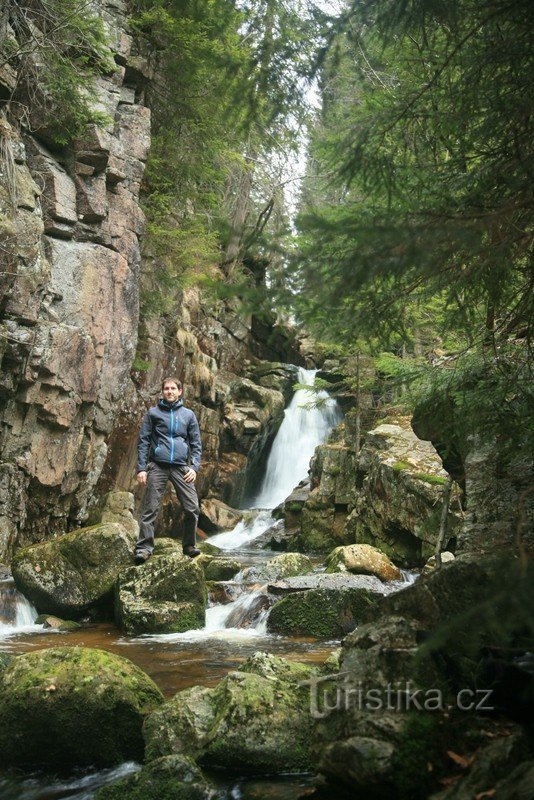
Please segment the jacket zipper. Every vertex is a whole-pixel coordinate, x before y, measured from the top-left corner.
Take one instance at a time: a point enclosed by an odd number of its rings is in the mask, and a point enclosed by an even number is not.
[[[173,420],[173,411],[171,408],[170,413],[170,462],[172,465],[173,459],[174,444],[173,437],[173,429],[174,425]]]

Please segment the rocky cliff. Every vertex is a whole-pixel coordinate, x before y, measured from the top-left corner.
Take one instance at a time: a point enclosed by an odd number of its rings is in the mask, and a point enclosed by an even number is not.
[[[142,254],[144,216],[140,206],[141,183],[150,145],[150,111],[144,99],[151,75],[148,63],[137,51],[124,0],[104,0],[94,5],[104,23],[110,49],[109,69],[95,80],[96,104],[108,121],[102,126],[90,125],[83,136],[64,146],[57,146],[44,119],[29,105],[25,116],[9,101],[18,76],[5,64],[0,70],[0,231],[3,244],[0,253],[0,349],[2,361],[0,384],[0,560],[8,559],[14,548],[61,533],[80,524],[96,497],[109,487],[132,488],[138,425],[146,407],[157,398],[161,377],[177,373],[187,385],[187,400],[199,416],[205,448],[204,467],[199,486],[202,495],[211,490],[228,499],[237,499],[243,487],[247,464],[252,463],[282,417],[285,393],[293,378],[291,373],[268,368],[257,375],[259,360],[304,362],[294,335],[274,326],[274,320],[238,319],[235,303],[208,301],[194,288],[176,292],[175,307],[166,318],[139,320],[140,273],[151,273],[150,254]],[[132,370],[141,332],[142,370]]]
[[[2,367],[0,406],[2,459],[0,466],[0,559],[16,545],[63,531],[80,519],[91,496],[106,456],[106,440],[114,426],[118,404],[127,381],[137,342],[140,244],[144,218],[139,206],[140,186],[150,143],[150,112],[143,102],[143,73],[141,60],[134,55],[124,2],[102,3],[100,10],[115,56],[109,73],[98,78],[98,103],[110,120],[104,128],[92,126],[68,148],[51,150],[47,126],[35,119],[19,120],[5,107],[0,116],[3,158],[0,194],[0,218],[5,246],[2,251],[2,320],[0,324]],[[10,87],[11,74],[4,69],[0,76],[3,96]]]

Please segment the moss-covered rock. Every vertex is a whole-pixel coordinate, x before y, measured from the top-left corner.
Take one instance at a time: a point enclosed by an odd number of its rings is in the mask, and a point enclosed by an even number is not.
[[[348,571],[355,574],[374,575],[384,581],[400,580],[402,576],[400,571],[383,552],[372,546],[359,544],[360,545],[349,545],[336,548],[330,553],[325,562],[327,573],[331,573]]]
[[[44,628],[48,628],[62,632],[70,632],[81,628],[80,624],[72,620],[63,620],[52,615],[42,614],[35,619],[35,624],[39,625],[43,625]]]
[[[205,574],[206,580],[213,581],[220,581],[231,580],[242,568],[242,564],[236,559],[228,557],[219,557],[212,559],[205,569]]]
[[[347,544],[351,541],[345,530],[345,525],[347,517],[347,512],[345,508],[336,508],[330,497],[320,495],[316,489],[310,496],[302,509],[300,522],[301,528],[298,538],[299,549],[304,552],[327,553],[337,546]]]
[[[144,728],[147,760],[174,753],[184,753],[205,766],[244,770],[248,772],[278,772],[306,770],[310,768],[309,747],[312,720],[309,713],[309,692],[300,683],[312,674],[313,668],[263,654],[256,654],[236,672],[231,672],[213,689],[195,687],[179,693],[147,718]]]
[[[77,618],[94,609],[111,608],[114,583],[119,572],[133,563],[133,551],[136,538],[118,522],[107,522],[68,533],[51,540],[22,549],[15,554],[12,563],[12,570],[17,588],[34,604],[38,611],[66,618]]]
[[[220,796],[217,791],[210,787],[201,771],[194,762],[184,756],[178,755],[172,755],[155,760],[138,772],[119,781],[101,788],[95,795],[95,800],[212,800]]]
[[[13,660],[13,656],[7,653],[0,652],[0,675],[6,670]]]
[[[308,556],[300,553],[283,553],[270,560],[265,564],[259,567],[248,567],[243,572],[243,577],[247,582],[268,581],[275,581],[284,578],[299,575],[307,574],[313,571],[313,564]]]
[[[154,556],[139,567],[133,567],[123,571],[117,578],[115,597],[115,617],[117,625],[128,634],[180,632],[204,627],[205,621],[205,611],[207,600],[207,593],[203,569],[196,560],[191,560],[180,553],[172,552],[167,555]]]
[[[19,656],[4,672],[0,681],[0,745],[3,763],[7,765],[61,767],[88,765],[111,765],[127,759],[141,760],[143,754],[142,725],[144,717],[161,703],[163,698],[158,688],[145,673],[126,659],[101,650],[79,647],[61,647],[41,650]]]
[[[326,589],[315,589],[289,594],[272,607],[267,622],[268,631],[289,636],[310,636],[322,639],[340,638],[353,629],[362,618],[367,610],[376,602],[377,595],[364,589],[354,589],[349,588],[340,590]]]

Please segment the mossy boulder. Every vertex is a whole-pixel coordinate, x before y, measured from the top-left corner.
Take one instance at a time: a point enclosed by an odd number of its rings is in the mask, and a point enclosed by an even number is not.
[[[259,567],[248,567],[243,572],[244,579],[249,582],[268,581],[274,581],[288,577],[299,575],[307,574],[313,571],[313,564],[309,557],[301,553],[283,553],[270,560],[265,564]]]
[[[321,639],[334,639],[342,637],[354,628],[371,606],[376,603],[378,595],[361,588],[354,589],[349,588],[340,590],[326,589],[314,589],[289,594],[272,607],[267,622],[267,631],[288,636],[309,636]]]
[[[384,581],[400,580],[402,576],[400,571],[390,560],[386,555],[376,548],[365,544],[354,544],[336,548],[330,553],[325,562],[327,573],[342,572],[347,571],[356,574],[373,575]]]
[[[90,611],[111,608],[113,600],[113,589],[117,575],[125,567],[133,564],[133,554],[135,539],[132,533],[117,522],[107,522],[68,533],[51,540],[19,550],[12,560],[12,571],[17,588],[32,602],[39,612],[56,615],[62,618],[78,618]]]
[[[41,650],[17,657],[2,675],[0,682],[0,745],[4,765],[25,766],[67,767],[89,765],[107,766],[129,759],[141,760],[143,753],[142,725],[144,717],[163,702],[162,694],[150,678],[127,659],[101,650],[79,647],[61,647]]]
[[[205,569],[205,574],[206,580],[213,581],[220,581],[231,580],[242,568],[242,564],[238,560],[228,557],[218,557],[212,559]]]
[[[50,629],[57,630],[61,632],[71,632],[81,628],[80,624],[72,620],[63,620],[52,615],[42,614],[35,619],[35,624],[42,625],[46,629]]]
[[[94,800],[212,800],[220,796],[207,782],[201,771],[192,760],[180,755],[173,755],[154,760],[138,772],[112,784],[103,787],[96,792]]]
[[[315,672],[312,668],[263,654],[256,654],[237,671],[229,673],[214,689],[195,687],[179,693],[147,718],[144,728],[147,760],[174,753],[182,753],[196,759],[201,765],[254,772],[273,772],[302,771],[310,768],[309,746],[312,720],[309,711],[309,691],[299,683]]]
[[[165,555],[152,557],[142,565],[125,570],[117,577],[115,596],[115,617],[118,627],[129,635],[136,635],[146,633],[160,633],[179,632],[202,628],[205,624],[205,611],[207,600],[207,592],[203,569],[196,561],[175,552]]]

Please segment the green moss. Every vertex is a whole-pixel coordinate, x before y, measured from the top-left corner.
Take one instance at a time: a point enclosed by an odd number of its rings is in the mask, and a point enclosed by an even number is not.
[[[397,461],[392,465],[392,469],[396,470],[397,471],[409,470],[411,469],[411,465],[406,462],[402,461]]]
[[[275,604],[271,610],[267,623],[269,631],[285,635],[302,636],[311,636],[322,639],[340,638],[354,628],[367,609],[376,602],[374,595],[364,589],[348,589],[340,590],[318,589],[292,593]]]
[[[414,473],[414,477],[420,480],[433,485],[443,485],[447,483],[447,478],[431,474],[423,473],[417,472],[419,473]]]
[[[141,729],[143,717],[163,701],[160,691],[147,675],[126,659],[104,651],[80,647],[59,647],[18,656],[5,672],[0,687],[0,746],[5,764],[23,766],[69,766],[90,764],[109,765],[128,759],[141,759],[143,752]]]
[[[436,764],[440,762],[446,749],[446,735],[444,719],[436,714],[418,712],[411,715],[407,718],[394,752],[392,762],[396,790],[399,800],[422,800],[428,797],[434,784],[436,771]],[[428,769],[431,764],[433,769]]]

